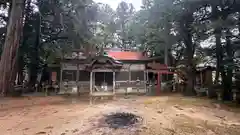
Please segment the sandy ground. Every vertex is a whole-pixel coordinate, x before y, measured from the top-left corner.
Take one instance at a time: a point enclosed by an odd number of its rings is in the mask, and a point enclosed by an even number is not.
[[[88,97],[63,97],[59,96],[45,97],[27,97],[16,99],[0,99],[0,131],[1,135],[240,135],[240,116],[239,109],[227,107],[213,102],[209,100],[196,98],[188,98],[177,95],[170,95],[168,96],[152,97],[140,96],[118,97],[114,100],[99,100],[93,105],[89,105]],[[109,129],[102,121],[103,116],[115,112],[130,112],[142,117],[143,121],[134,127],[125,129]]]

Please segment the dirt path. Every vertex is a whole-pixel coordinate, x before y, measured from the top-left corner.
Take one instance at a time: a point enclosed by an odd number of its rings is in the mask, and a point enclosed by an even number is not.
[[[126,99],[122,97],[117,98],[115,101],[106,101],[90,106],[86,98],[81,98],[81,100],[74,100],[63,97],[45,97],[35,98],[37,97],[18,99],[12,99],[0,100],[1,104],[0,113],[0,132],[4,135],[240,135],[240,113],[237,113],[238,109],[231,110],[231,108],[224,107],[206,100],[191,98],[187,98],[174,95],[176,96],[147,97],[133,96]],[[142,117],[143,121],[136,127],[125,129],[111,129],[106,126],[102,125],[101,120],[105,114],[109,114],[113,112],[130,112]]]

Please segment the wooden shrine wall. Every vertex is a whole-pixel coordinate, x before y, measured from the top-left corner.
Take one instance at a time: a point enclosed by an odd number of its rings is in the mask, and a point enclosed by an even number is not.
[[[144,84],[145,80],[144,82],[145,65],[143,64],[124,64],[122,69],[120,71],[116,72],[116,85],[117,89],[120,89],[130,87],[138,87],[136,84],[136,81],[138,77],[141,82],[141,84]],[[138,86],[141,87],[143,86],[141,85]]]
[[[144,88],[145,84],[145,75],[144,77],[145,71],[145,65],[143,64],[124,64],[122,68],[120,70],[116,71],[115,78],[116,76],[116,89],[124,89],[128,87],[129,87],[136,88],[134,87]],[[89,92],[90,90],[90,72],[85,70],[83,69],[85,69],[84,65],[81,65],[77,66],[77,64],[66,63],[62,63],[61,67],[62,73],[62,79],[61,88],[63,88],[63,82],[64,84],[65,80],[68,80],[69,85],[70,89],[73,87],[79,86],[80,90],[80,92]],[[140,81],[140,85],[136,85],[137,82],[136,81],[138,77]],[[77,70],[79,70],[79,72],[78,83],[77,81]]]
[[[62,90],[64,88],[64,84],[67,80],[67,84],[69,85],[69,91],[71,91],[72,87],[76,87],[79,86],[80,90],[80,92],[89,92],[90,86],[90,72],[85,70],[84,71],[85,67],[82,65],[77,66],[77,64],[67,63],[63,63],[61,64],[62,76],[62,81],[60,85]],[[79,70],[79,76],[77,79],[77,70]],[[78,83],[77,81],[78,78]]]

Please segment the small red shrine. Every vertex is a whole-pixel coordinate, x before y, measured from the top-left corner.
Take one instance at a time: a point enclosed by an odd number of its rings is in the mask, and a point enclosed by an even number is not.
[[[171,71],[172,69],[165,64],[156,63],[155,61],[152,62],[147,64],[147,71],[148,73],[152,73],[157,75],[157,81],[156,94],[159,95],[161,90],[161,88],[162,78],[160,78],[164,75],[172,75],[175,73]]]

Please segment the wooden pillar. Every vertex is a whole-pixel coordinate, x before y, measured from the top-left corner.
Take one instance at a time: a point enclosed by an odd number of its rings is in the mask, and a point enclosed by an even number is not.
[[[130,68],[131,64],[128,69],[129,75],[129,79],[128,77],[129,80],[129,84],[131,80],[131,69]]]
[[[93,89],[93,72],[91,70],[90,77],[90,97],[92,95]]]
[[[96,72],[93,72],[92,81],[92,87],[94,91],[95,84],[96,78],[95,80]]]
[[[148,75],[149,73],[147,69],[146,72],[146,80],[149,81],[149,76]]]
[[[61,69],[60,74],[60,80],[59,87],[59,91],[60,93],[62,89],[65,89],[61,86],[63,85],[62,82],[63,84],[62,80],[63,76],[62,75],[63,73],[62,66],[60,66],[60,71]]]
[[[202,71],[200,71],[200,82],[201,84],[199,85],[203,86],[203,78]]]
[[[48,88],[49,88],[47,84],[44,88],[45,90],[45,96],[48,96]]]
[[[116,79],[115,76],[115,70],[113,73],[113,94],[117,93],[116,92],[115,85],[116,80],[115,82]]]
[[[159,71],[158,73],[157,86],[157,95],[159,95],[161,90],[161,73]]]
[[[79,64],[77,64],[77,70],[76,77],[77,75],[76,80],[77,90],[77,94],[80,95],[79,84]]]
[[[91,71],[90,74],[90,105],[94,104],[93,103],[93,95],[92,97],[93,91],[93,71]]]
[[[147,72],[148,71],[144,71],[144,85],[145,89],[144,87],[145,91],[146,93],[147,91],[147,76],[146,78],[147,74],[146,76]]]
[[[146,88],[147,92],[146,90],[147,94],[149,91],[150,86],[149,88],[150,83],[149,76],[149,72],[150,71],[146,70],[146,77],[147,83],[146,84]],[[147,85],[148,82],[149,85]]]
[[[126,89],[125,93],[127,96],[128,92],[128,89],[131,85],[130,86],[131,82],[131,70],[130,69],[131,65],[129,65],[128,70],[129,74],[127,75],[129,75],[128,78],[129,79],[128,82],[127,86],[128,86]]]

